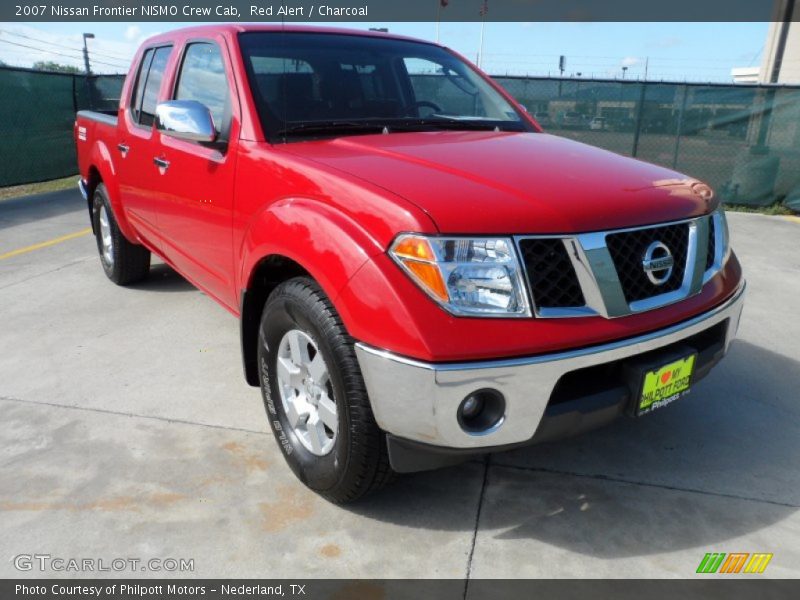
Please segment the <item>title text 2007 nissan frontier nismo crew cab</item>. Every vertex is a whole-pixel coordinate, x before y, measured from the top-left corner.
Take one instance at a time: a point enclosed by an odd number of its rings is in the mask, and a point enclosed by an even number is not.
[[[146,278],[153,252],[239,318],[246,382],[261,387],[268,420],[288,464],[307,486],[334,502],[352,501],[387,482],[393,474],[443,466],[476,455],[573,434],[606,424],[621,415],[641,416],[680,398],[724,356],[737,330],[745,290],[740,265],[730,249],[726,218],[710,186],[679,173],[545,133],[518,103],[477,69],[446,47],[386,34],[314,28],[230,24],[189,28],[148,39],[136,54],[116,115],[80,111],[75,126],[81,177],[104,273],[120,286]]]

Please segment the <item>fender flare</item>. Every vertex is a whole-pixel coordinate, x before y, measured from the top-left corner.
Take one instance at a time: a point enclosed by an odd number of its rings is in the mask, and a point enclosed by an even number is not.
[[[88,194],[88,203],[91,216],[94,191],[97,184],[103,183],[106,188],[114,217],[121,232],[128,240],[134,243],[140,243],[138,235],[128,220],[120,199],[119,180],[119,175],[112,159],[112,155],[106,143],[99,140],[93,145],[89,158],[89,173],[96,171],[100,180],[92,183],[90,175]]]
[[[287,198],[274,204],[251,219],[241,243],[240,251],[242,269],[238,278],[241,289],[248,289],[252,284],[252,277],[261,261],[272,256],[285,257],[302,266],[319,284],[334,304],[342,289],[368,259],[383,252],[384,248],[362,227],[348,215],[323,201],[301,198]]]
[[[263,268],[270,269],[270,260],[277,258],[290,261],[317,282],[339,312],[346,330],[350,330],[350,325],[344,315],[351,314],[337,305],[340,293],[351,279],[371,257],[384,251],[381,245],[356,222],[343,212],[322,201],[300,198],[289,198],[277,202],[251,219],[240,245],[241,271],[236,275],[240,294],[240,337],[245,378],[249,385],[258,386],[259,382],[256,354],[257,330],[264,304],[271,289],[288,275],[284,272],[269,281],[256,281]],[[290,270],[289,274],[297,274],[296,270]]]

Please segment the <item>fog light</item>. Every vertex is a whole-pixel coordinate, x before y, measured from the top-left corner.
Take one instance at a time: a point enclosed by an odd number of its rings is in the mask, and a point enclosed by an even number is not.
[[[464,431],[471,434],[483,434],[495,430],[503,421],[505,414],[505,401],[503,396],[499,391],[491,389],[482,389],[471,393],[460,403],[457,413],[457,417],[459,424]]]
[[[483,410],[483,399],[476,395],[470,395],[464,400],[461,408],[461,412],[464,419],[472,419]]]

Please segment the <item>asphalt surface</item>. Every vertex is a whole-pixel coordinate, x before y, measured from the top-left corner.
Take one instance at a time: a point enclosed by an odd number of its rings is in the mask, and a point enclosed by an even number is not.
[[[309,492],[292,476],[268,430],[258,390],[246,386],[241,373],[237,320],[163,264],[155,266],[147,282],[127,289],[111,285],[102,272],[86,215],[77,190],[0,202],[0,577],[75,576],[68,572],[17,571],[12,557],[35,553],[64,558],[194,559],[194,572],[124,572],[136,576],[263,577],[691,577],[706,552],[767,552],[775,555],[762,577],[800,576],[800,312],[800,222],[778,217],[730,214],[732,237],[750,285],[739,337],[724,362],[686,398],[641,420],[624,419],[605,429],[570,440],[523,449],[446,470],[401,477],[396,484],[355,506],[335,507]]]

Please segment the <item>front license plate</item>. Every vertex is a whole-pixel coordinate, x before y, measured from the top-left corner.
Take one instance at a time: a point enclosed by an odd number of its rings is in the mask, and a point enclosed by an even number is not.
[[[636,414],[642,415],[664,406],[680,398],[689,391],[696,358],[696,353],[669,363],[655,370],[649,370],[645,372],[637,407]]]

